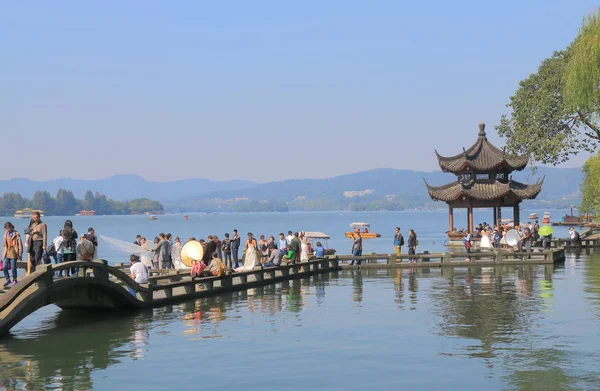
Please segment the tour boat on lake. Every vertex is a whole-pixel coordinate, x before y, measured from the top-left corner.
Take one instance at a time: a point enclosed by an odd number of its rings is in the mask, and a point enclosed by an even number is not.
[[[44,217],[44,211],[40,210],[35,210],[28,208],[24,208],[26,209],[15,211],[14,217],[18,219],[31,219],[34,212],[38,212],[40,213],[40,217]]]
[[[381,236],[380,234],[370,232],[370,225],[369,223],[361,222],[354,222],[350,224],[350,227],[354,229],[358,229],[360,234],[362,238],[368,239],[373,238],[377,238]],[[350,231],[352,232],[345,232],[345,237],[350,238],[353,236],[354,231]]]

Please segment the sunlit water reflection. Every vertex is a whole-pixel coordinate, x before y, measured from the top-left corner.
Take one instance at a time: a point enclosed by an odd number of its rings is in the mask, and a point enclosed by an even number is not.
[[[120,388],[153,390],[203,388],[212,389],[242,385],[247,389],[390,389],[402,386],[412,389],[543,389],[547,390],[600,389],[600,372],[597,368],[600,324],[600,257],[571,254],[564,265],[492,268],[347,271],[287,282],[252,290],[129,314],[84,314],[47,307],[21,322],[13,331],[13,336],[0,342],[0,378],[5,389],[101,389]]]

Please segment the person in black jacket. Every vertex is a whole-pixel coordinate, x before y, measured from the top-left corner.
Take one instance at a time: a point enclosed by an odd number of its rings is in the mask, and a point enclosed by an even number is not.
[[[206,246],[205,251],[203,255],[203,261],[207,266],[211,263],[213,253],[215,253],[217,249],[216,243],[212,235],[208,235],[208,241],[206,242]]]
[[[239,268],[239,249],[241,241],[241,239],[236,228],[233,231],[233,237],[231,240],[231,252],[233,261],[235,264],[235,268]]]
[[[408,245],[407,243],[408,249],[408,254],[411,255],[416,255],[417,239],[416,233],[411,229],[407,232],[409,232]],[[416,259],[409,259],[409,263],[417,262],[416,261]]]

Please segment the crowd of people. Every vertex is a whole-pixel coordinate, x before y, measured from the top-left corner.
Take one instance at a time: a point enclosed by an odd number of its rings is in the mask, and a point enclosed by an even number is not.
[[[325,257],[325,249],[321,242],[316,242],[314,249],[310,239],[302,232],[296,232],[288,231],[287,237],[283,232],[279,234],[277,239],[273,236],[260,235],[258,241],[253,233],[248,233],[243,245],[239,232],[235,228],[231,234],[225,233],[222,240],[216,235],[208,235],[206,239],[190,238],[186,241],[196,241],[203,247],[203,254],[202,259],[193,259],[191,267],[191,277],[198,277],[207,275],[220,276],[229,271],[233,273],[252,270],[256,267],[275,267],[285,264],[293,264],[299,262],[307,262],[311,257],[320,258]],[[161,233],[154,240],[153,246],[149,246],[146,238],[138,234],[134,243],[153,253],[152,268],[157,269],[173,269],[175,264],[181,262],[181,253],[183,246],[179,237],[175,238],[173,243],[172,235]],[[130,258],[132,265],[130,270],[131,276],[137,283],[146,283],[148,279],[148,270],[140,261],[140,256],[133,254]],[[240,248],[243,255],[240,259]]]
[[[24,241],[11,222],[6,222],[4,226],[5,232],[3,236],[2,257],[2,269],[5,279],[4,287],[17,284],[17,261],[23,261],[23,255],[27,254],[27,267],[26,276],[35,271],[37,266],[44,264],[68,262],[77,260],[84,261],[90,261],[97,258],[98,241],[94,229],[90,227],[86,233],[79,236],[70,220],[66,220],[63,228],[53,240],[49,243],[47,225],[41,220],[39,212],[33,212],[32,217],[24,233],[25,237]],[[62,270],[55,272],[56,276],[68,277],[72,275],[79,275],[81,271],[76,267]]]
[[[539,241],[543,249],[549,249],[552,239],[552,234],[540,235],[540,225],[537,219],[533,223],[530,221],[524,225],[511,226],[500,224],[495,225],[493,228],[485,222],[481,223],[475,228],[474,233],[468,230],[452,231],[452,234],[464,235],[463,242],[466,252],[470,254],[473,243],[473,238],[480,238],[479,249],[494,248],[509,248],[506,238],[506,234],[511,230],[515,230],[517,237],[517,251],[522,252],[531,252],[533,244]],[[581,240],[578,232],[572,227],[569,228],[569,238],[576,244],[580,244]]]

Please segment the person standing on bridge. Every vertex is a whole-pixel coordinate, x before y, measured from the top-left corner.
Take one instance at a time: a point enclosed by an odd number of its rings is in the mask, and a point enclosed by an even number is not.
[[[45,223],[41,221],[39,210],[32,213],[32,220],[30,226],[26,229],[26,233],[30,235],[31,243],[31,247],[28,248],[28,251],[31,256],[29,262],[31,266],[27,268],[31,272],[35,272],[36,266],[41,264],[43,252],[45,251],[47,243],[47,227]]]
[[[84,233],[81,237],[79,242],[76,247],[77,261],[92,261],[94,256],[95,247],[92,241],[90,241],[88,235]],[[86,267],[83,267],[81,276],[86,277]],[[78,270],[75,273],[79,274],[79,268],[74,268]]]
[[[23,245],[19,233],[14,228],[14,224],[7,222],[3,225],[6,231],[4,235],[3,246],[2,250],[3,270],[6,281],[4,287],[10,286],[11,282],[9,272],[9,264],[12,269],[12,275],[13,279],[12,284],[13,286],[17,284],[17,259],[21,261],[23,250]]]
[[[76,260],[76,250],[78,234],[74,228],[71,220],[66,220],[62,232],[63,239],[62,246],[62,256],[63,262],[70,262]],[[72,270],[74,275],[76,272],[75,267],[71,269],[65,269],[65,276],[69,277]]]

